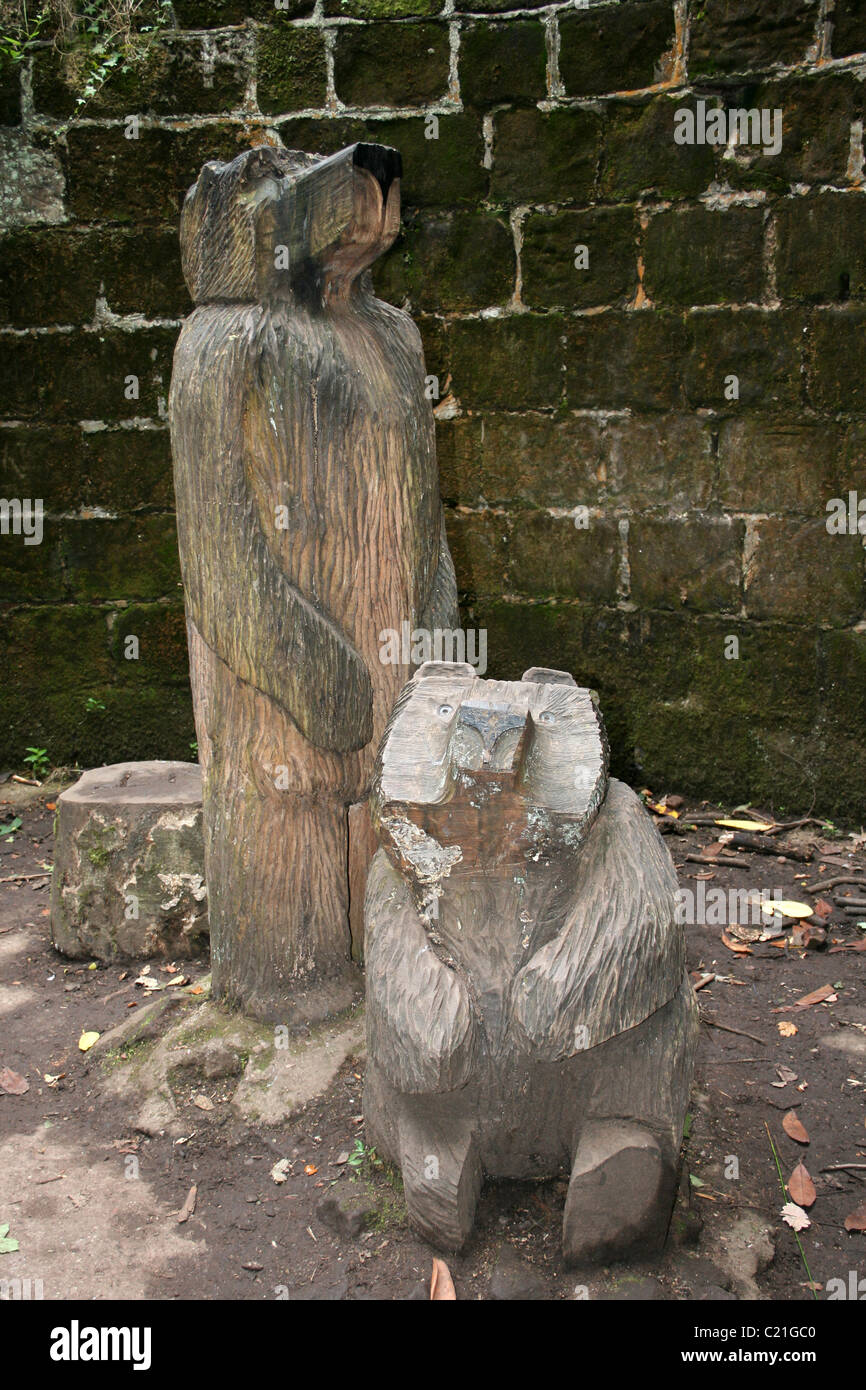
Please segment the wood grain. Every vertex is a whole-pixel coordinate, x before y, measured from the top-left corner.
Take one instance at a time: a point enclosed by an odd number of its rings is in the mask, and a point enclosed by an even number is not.
[[[456,587],[441,525],[434,429],[419,334],[406,314],[373,298],[367,267],[393,239],[399,223],[399,155],[385,147],[358,145],[326,160],[263,147],[224,165],[208,164],[187,197],[180,229],[185,273],[198,306],[185,324],[175,352],[170,409],[180,551],[187,610],[193,694],[204,781],[206,852],[216,992],[249,1011],[280,1020],[314,1018],[348,1003],[358,982],[350,961],[347,808],[367,795],[375,750],[407,671],[379,661],[379,633],[409,620],[415,627],[437,602],[456,627]]]

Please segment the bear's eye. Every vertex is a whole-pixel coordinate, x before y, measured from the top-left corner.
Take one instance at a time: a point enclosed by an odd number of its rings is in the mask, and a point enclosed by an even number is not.
[[[539,714],[538,718],[539,722],[550,724],[555,722],[555,717],[550,711],[544,711]]]
[[[446,704],[444,704],[439,707],[438,712],[439,716],[443,718],[449,718],[453,713],[453,706]]]

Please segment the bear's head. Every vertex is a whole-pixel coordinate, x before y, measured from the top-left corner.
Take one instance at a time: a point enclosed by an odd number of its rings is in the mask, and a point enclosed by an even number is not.
[[[484,681],[465,663],[429,662],[422,666],[400,695],[383,740],[375,772],[372,800],[374,818],[387,852],[397,866],[420,884],[431,866],[447,867],[448,874],[481,873],[510,866],[523,875],[559,859],[570,860],[583,841],[606,795],[608,750],[601,717],[592,696],[566,673],[532,667],[519,682]]]
[[[267,146],[252,148],[228,163],[208,162],[187,194],[182,211],[180,234],[184,275],[194,303],[272,302],[296,298],[311,307],[347,297],[363,271],[393,242],[399,228],[401,159],[398,151],[381,145],[355,144],[328,158]]]

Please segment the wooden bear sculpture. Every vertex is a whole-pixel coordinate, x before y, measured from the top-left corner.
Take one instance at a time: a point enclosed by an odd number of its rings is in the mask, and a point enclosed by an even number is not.
[[[253,148],[227,164],[207,163],[186,198],[181,221],[182,265],[196,308],[184,325],[175,354],[170,404],[178,525],[204,804],[205,854],[215,993],[257,1016],[291,1024],[312,1020],[348,1005],[360,978],[350,959],[350,862],[360,854],[348,839],[349,810],[368,793],[376,748],[407,671],[380,661],[380,633],[400,626],[457,628],[456,587],[441,516],[432,414],[419,335],[408,315],[374,298],[367,269],[398,231],[400,155],[387,147],[359,144],[326,159],[269,147]]]
[[[382,843],[369,874],[366,902],[368,1057],[365,1111],[370,1142],[401,1167],[411,1221],[437,1247],[460,1249],[471,1230],[483,1175],[528,1179],[571,1172],[563,1224],[564,1254],[570,1263],[658,1249],[669,1223],[697,1029],[697,1009],[685,968],[683,932],[674,923],[675,872],[668,852],[634,792],[607,775],[607,747],[601,720],[590,694],[565,673],[533,668],[518,682],[483,681],[465,664],[427,663],[400,695],[380,749],[372,792],[373,817]]]

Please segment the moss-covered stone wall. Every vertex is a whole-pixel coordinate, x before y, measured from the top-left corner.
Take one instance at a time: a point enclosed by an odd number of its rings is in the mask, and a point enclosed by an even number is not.
[[[403,235],[375,273],[379,293],[415,314],[435,378],[442,486],[467,627],[487,627],[489,674],[513,677],[531,663],[566,667],[601,693],[618,772],[647,785],[862,818],[866,794],[866,640],[863,537],[856,533],[856,502],[866,502],[866,201],[863,138],[866,0],[646,0],[513,7],[501,0],[226,0],[174,0],[174,21],[144,62],[113,78],[81,110],[50,44],[2,70],[0,165],[3,279],[0,295],[0,497],[45,500],[43,544],[0,535],[3,696],[0,760],[18,765],[26,744],[46,746],[53,761],[186,756],[193,737],[165,411],[173,344],[188,306],[176,245],[179,202],[203,162],[267,139],[326,153],[362,138],[395,144],[405,157]],[[846,529],[828,530],[827,504],[845,500]],[[699,142],[712,112],[724,143]],[[765,116],[765,130],[729,116],[734,109]]]

